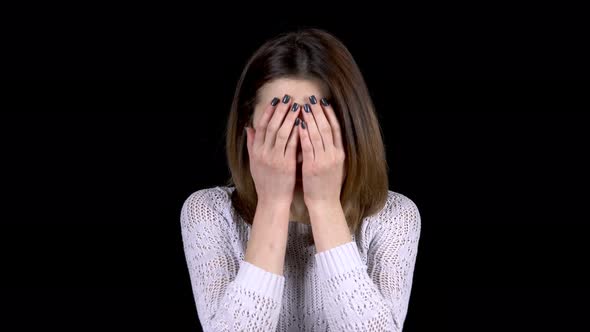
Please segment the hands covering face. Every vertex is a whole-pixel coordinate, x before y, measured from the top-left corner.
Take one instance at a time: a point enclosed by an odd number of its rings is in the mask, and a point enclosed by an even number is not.
[[[297,143],[301,145],[302,154],[301,181],[306,205],[326,202],[331,203],[339,203],[345,168],[344,162],[345,158],[340,127],[334,110],[326,98],[322,98],[319,103],[314,95],[309,97],[309,102],[302,106],[292,101],[288,94],[281,99],[274,97],[253,128],[246,128],[251,171],[255,182],[259,198],[289,202],[294,188],[297,153],[296,154]]]

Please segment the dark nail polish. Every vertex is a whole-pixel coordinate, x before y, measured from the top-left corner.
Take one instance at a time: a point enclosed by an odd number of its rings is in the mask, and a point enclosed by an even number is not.
[[[321,102],[323,106],[329,106],[329,101],[328,103],[327,97],[326,99],[325,97],[321,99]]]
[[[311,110],[311,108],[309,104],[305,104],[304,107],[305,112],[309,113]]]
[[[286,102],[287,104],[290,98],[286,93],[282,100],[282,102],[286,104]]]
[[[276,106],[280,99],[276,97],[274,97],[271,102],[271,104],[272,106]]]
[[[315,96],[313,94],[309,99],[311,100],[309,101],[313,104],[316,104],[317,102],[317,100]]]
[[[300,118],[296,118],[295,122],[295,126],[299,125],[301,119]]]
[[[292,106],[292,110],[293,112],[297,111],[297,110],[299,107],[300,106],[296,103],[295,102]]]
[[[302,119],[301,121],[301,125],[303,129],[307,129],[305,128],[307,127],[304,121]]]

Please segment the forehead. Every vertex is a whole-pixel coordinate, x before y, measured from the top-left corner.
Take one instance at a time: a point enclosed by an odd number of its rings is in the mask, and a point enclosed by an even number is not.
[[[314,95],[319,99],[327,94],[327,87],[323,82],[317,79],[279,78],[264,84],[258,91],[260,101],[270,100],[274,97],[282,98],[285,94],[289,94],[295,102],[305,103],[309,96]]]

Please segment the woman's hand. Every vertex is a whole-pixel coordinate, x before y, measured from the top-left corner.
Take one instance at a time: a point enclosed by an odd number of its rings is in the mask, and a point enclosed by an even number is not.
[[[329,104],[326,98],[322,98],[321,103],[317,103],[314,95],[310,99],[311,104],[305,104],[304,109],[310,112],[302,111],[304,122],[298,126],[299,136],[302,147],[303,160],[302,169],[302,179],[305,204],[310,208],[318,204],[329,203],[340,203],[340,193],[344,180],[345,154],[343,146],[340,127],[333,109]]]
[[[291,96],[285,95],[280,103],[276,97],[268,105],[256,124],[254,124],[254,129],[247,127],[247,146],[249,155],[251,176],[254,180],[259,202],[266,202],[284,204],[289,208],[293,198],[296,176],[296,149],[298,141],[298,131],[294,127],[295,120],[300,112],[300,106],[296,103],[291,104]]]

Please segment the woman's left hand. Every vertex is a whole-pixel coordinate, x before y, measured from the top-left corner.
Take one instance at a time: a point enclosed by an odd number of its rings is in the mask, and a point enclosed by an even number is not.
[[[300,123],[298,127],[303,159],[302,166],[302,182],[305,204],[309,207],[326,203],[331,204],[340,202],[340,197],[345,171],[345,153],[343,148],[342,137],[339,123],[332,107],[325,98],[313,105],[314,98],[310,98],[310,104],[305,104],[302,111],[304,123]]]

